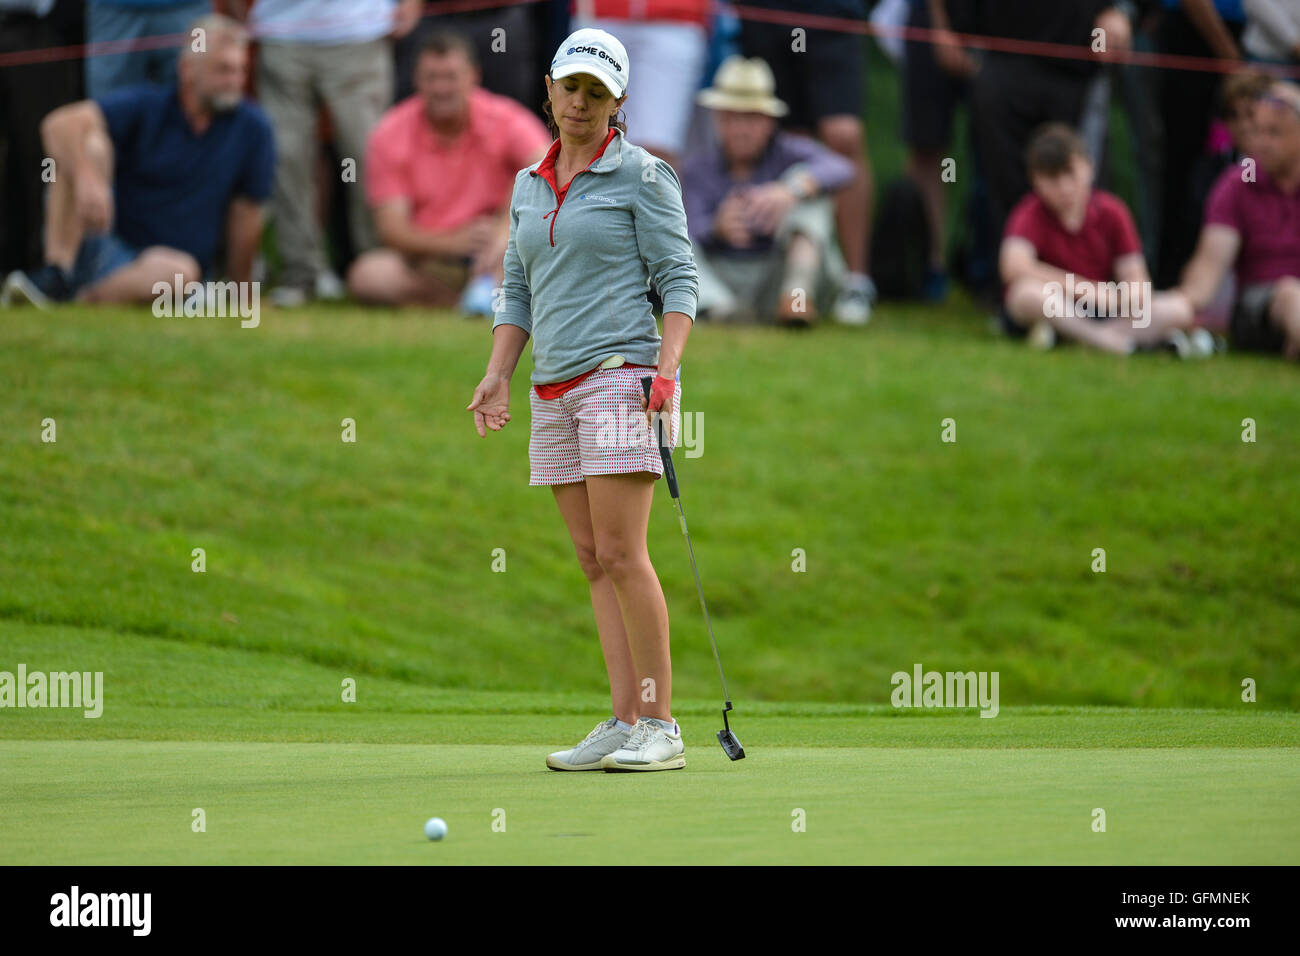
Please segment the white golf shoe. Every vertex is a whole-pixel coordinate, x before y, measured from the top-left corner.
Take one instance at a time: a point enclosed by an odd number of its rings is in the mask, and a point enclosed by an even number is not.
[[[680,769],[685,766],[684,747],[679,727],[677,733],[672,733],[655,720],[641,718],[634,727],[629,738],[622,746],[603,758],[601,765],[605,771],[650,771]]]
[[[602,758],[616,750],[628,740],[631,732],[618,726],[617,718],[612,716],[598,724],[578,745],[569,750],[551,753],[545,761],[549,769],[567,771],[602,770]]]

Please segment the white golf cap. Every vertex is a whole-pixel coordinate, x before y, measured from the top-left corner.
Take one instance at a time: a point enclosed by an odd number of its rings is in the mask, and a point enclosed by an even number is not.
[[[629,59],[622,43],[611,34],[603,30],[592,28],[584,28],[571,33],[560,45],[551,64],[550,74],[553,80],[579,73],[587,73],[599,79],[616,99],[621,97],[626,91],[630,67]]]

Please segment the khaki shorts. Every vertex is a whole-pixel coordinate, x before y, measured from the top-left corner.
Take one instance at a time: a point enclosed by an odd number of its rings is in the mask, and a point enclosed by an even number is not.
[[[430,277],[459,292],[465,288],[469,280],[472,260],[465,258],[442,258],[429,256],[422,258],[406,258],[409,267],[422,274]]]
[[[821,252],[816,289],[812,291],[812,300],[820,306],[827,306],[843,283],[848,270],[835,240],[834,207],[830,196],[819,196],[794,205],[773,235],[773,247],[769,252],[757,255],[710,254],[697,243],[692,246],[699,276],[698,312],[719,308],[747,311],[759,317],[774,314],[783,277],[785,254],[790,239],[796,233],[803,233],[812,239]]]

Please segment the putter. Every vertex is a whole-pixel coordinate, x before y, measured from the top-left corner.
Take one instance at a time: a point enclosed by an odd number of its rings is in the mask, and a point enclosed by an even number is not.
[[[724,692],[723,729],[716,735],[726,755],[733,761],[742,759],[746,756],[742,745],[729,726],[727,715],[733,708],[727,688],[703,593],[702,587],[681,501],[670,449],[664,437],[662,414],[657,414],[656,419],[658,427],[658,444],[670,493],[679,517],[679,522],[687,545],[701,606]],[[648,406],[653,381],[652,377],[643,377],[641,381]]]

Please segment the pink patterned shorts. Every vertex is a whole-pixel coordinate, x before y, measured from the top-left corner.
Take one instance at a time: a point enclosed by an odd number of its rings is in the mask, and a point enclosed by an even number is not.
[[[542,399],[533,387],[529,388],[531,419],[529,451],[530,463],[530,485],[552,485],[579,482],[588,476],[648,472],[658,477],[664,472],[657,439],[657,427],[647,426],[641,378],[658,374],[654,368],[624,366],[596,370],[575,387],[553,400]],[[679,438],[681,383],[677,379],[672,406],[672,420],[662,420],[671,449],[676,447]]]

